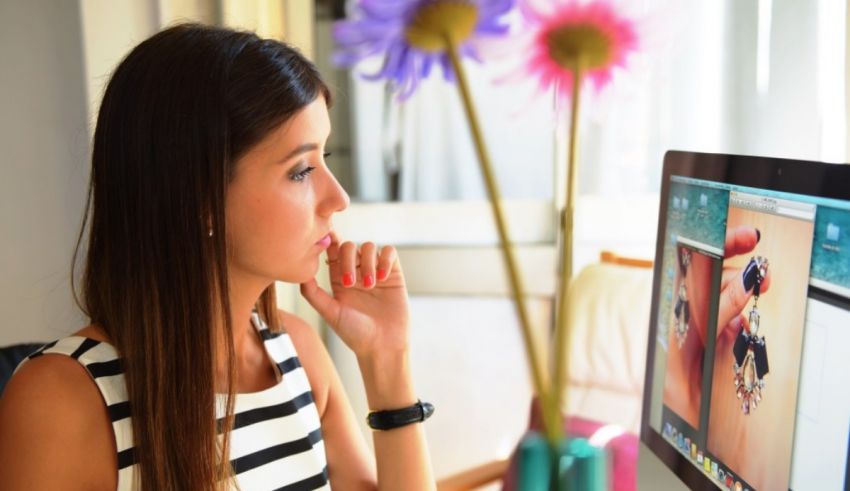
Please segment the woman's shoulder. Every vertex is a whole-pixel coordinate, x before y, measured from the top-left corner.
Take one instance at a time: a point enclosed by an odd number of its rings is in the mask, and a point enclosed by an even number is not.
[[[94,325],[89,325],[68,336],[46,344],[25,359],[14,373],[3,393],[3,399],[14,397],[60,398],[69,403],[79,402],[85,405],[95,405],[100,402],[99,390],[87,371],[83,362],[79,359],[84,350],[101,343],[109,344],[109,340],[100,328]],[[110,358],[115,357],[114,350],[110,345],[110,350],[113,354],[106,356]]]
[[[55,421],[66,417],[83,416],[86,411],[73,411],[77,408],[89,409],[99,403],[99,391],[84,367],[73,357],[53,352],[48,347],[38,356],[31,356],[22,363],[9,381],[3,393],[2,402],[4,408],[13,403],[37,403],[28,414],[33,415],[37,410],[56,414],[49,421]],[[61,409],[42,404],[52,400],[63,403]]]
[[[315,343],[321,343],[321,339],[316,332],[314,328],[307,323],[303,318],[278,308],[278,320],[284,331],[287,334],[293,339],[293,343],[298,347],[298,344],[305,344],[307,349],[315,348]]]
[[[0,476],[0,489],[22,489],[24,485],[36,488],[68,487],[68,483],[79,483],[88,488],[100,488],[105,483],[115,484],[115,454],[109,418],[97,386],[82,365],[72,357],[48,352],[25,361],[8,382],[0,400],[0,461],[17,471],[13,474]],[[51,472],[44,472],[44,465],[49,465]]]
[[[74,333],[74,336],[84,337],[107,343],[111,343],[109,338],[103,329],[99,326],[95,324],[91,324],[81,329]]]

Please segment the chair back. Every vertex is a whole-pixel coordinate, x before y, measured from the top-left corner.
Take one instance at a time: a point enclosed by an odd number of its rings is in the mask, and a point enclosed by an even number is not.
[[[601,262],[585,267],[572,281],[569,294],[571,307],[568,313],[572,331],[572,346],[567,360],[570,366],[566,397],[568,414],[600,422],[616,424],[635,434],[639,434],[653,273],[651,261],[619,258],[609,253],[603,253]]]
[[[28,356],[34,352],[44,344],[42,343],[29,343],[25,344],[17,344],[4,347],[0,347],[0,395],[1,397],[6,384],[20,363]]]

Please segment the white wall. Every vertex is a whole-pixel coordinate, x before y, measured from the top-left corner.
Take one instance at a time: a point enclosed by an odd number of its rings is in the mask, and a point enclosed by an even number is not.
[[[77,2],[41,0],[0,2],[0,136],[0,300],[0,346],[23,341],[40,341],[52,339],[79,328],[83,319],[73,304],[69,282],[69,271],[73,249],[81,219],[88,176],[88,140],[81,26]]]
[[[73,301],[70,285],[70,265],[84,210],[90,163],[90,142],[102,91],[113,69],[133,46],[155,32],[159,22],[157,2],[89,0],[55,2],[47,0],[10,0],[0,4],[0,104],[3,110],[0,114],[0,212],[0,345],[26,341],[47,341],[69,334],[83,326],[87,321]]]

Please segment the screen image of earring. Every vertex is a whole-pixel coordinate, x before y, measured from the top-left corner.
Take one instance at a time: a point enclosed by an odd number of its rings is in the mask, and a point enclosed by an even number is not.
[[[700,409],[702,397],[702,387],[707,328],[714,261],[718,261],[696,248],[678,243],[676,247],[678,263],[675,267],[672,295],[672,308],[669,314],[668,331],[668,348],[663,400],[663,404],[695,430],[699,430]]]
[[[717,315],[717,337],[714,351],[707,431],[707,451],[745,481],[748,489],[789,489],[792,449],[814,225],[813,221],[738,207],[730,206],[727,219],[727,234]]]

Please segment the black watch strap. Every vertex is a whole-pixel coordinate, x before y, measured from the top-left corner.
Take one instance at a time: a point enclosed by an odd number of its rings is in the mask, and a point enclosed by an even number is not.
[[[431,403],[420,401],[411,406],[399,409],[378,411],[370,412],[367,418],[368,425],[375,430],[389,430],[414,423],[423,422],[433,414],[435,408]]]

